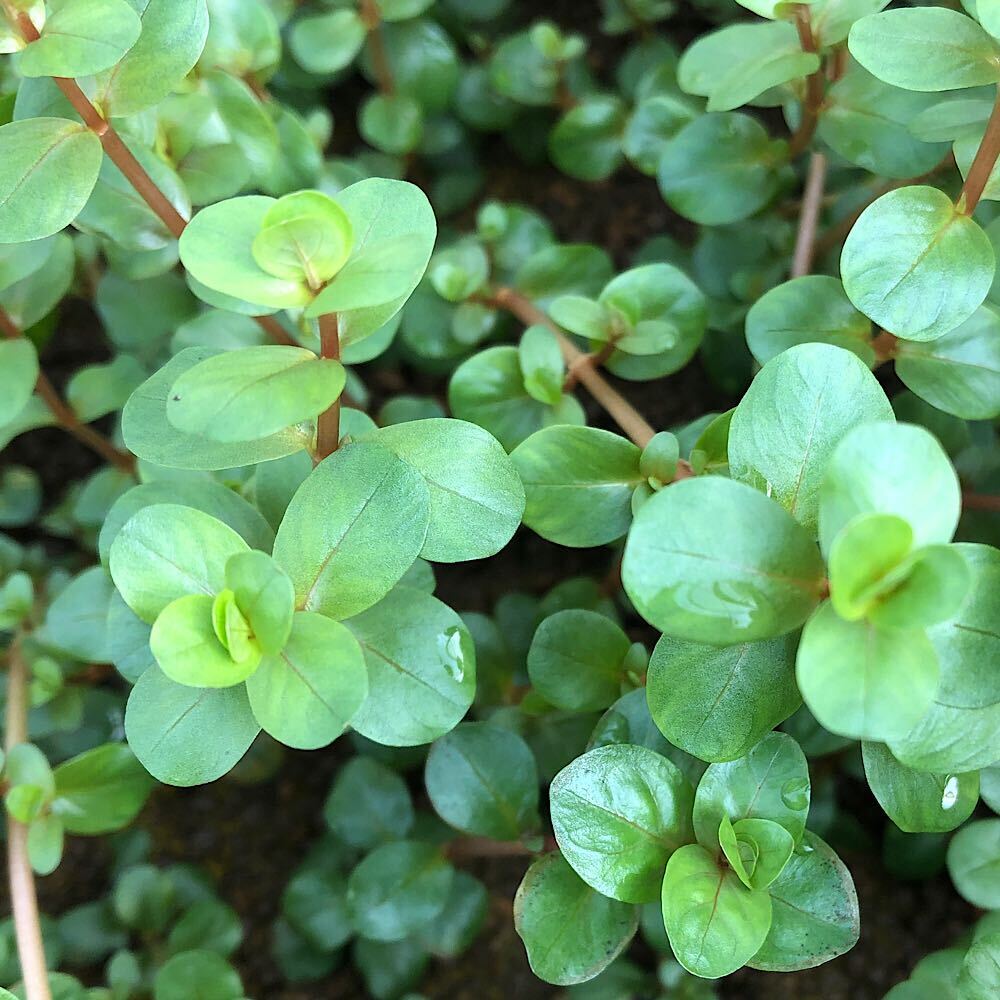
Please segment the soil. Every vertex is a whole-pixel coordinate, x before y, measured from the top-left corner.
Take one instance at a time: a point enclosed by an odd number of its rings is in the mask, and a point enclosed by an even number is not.
[[[193,862],[215,878],[221,895],[245,920],[246,939],[235,960],[249,996],[262,1000],[358,1000],[366,993],[348,963],[322,982],[296,987],[285,985],[270,955],[270,935],[287,877],[322,830],[321,806],[344,751],[337,747],[309,754],[289,751],[277,778],[252,786],[225,781],[192,790],[158,788],[139,821],[153,838],[153,857],[158,863]],[[976,913],[955,894],[945,873],[919,883],[901,883],[888,876],[875,853],[841,849],[856,882],[862,913],[862,937],[852,953],[816,969],[785,976],[744,970],[719,984],[720,996],[742,1000],[874,1000],[907,975],[922,955],[951,943],[972,921]],[[666,231],[683,237],[689,227],[668,210],[650,179],[625,170],[603,185],[572,182],[549,167],[520,168],[506,154],[490,158],[505,165],[492,170],[487,187],[490,196],[520,201],[538,208],[553,222],[560,240],[592,242],[607,248],[621,265],[649,237]],[[518,858],[472,862],[469,869],[486,882],[495,901],[486,929],[469,952],[454,963],[433,963],[421,991],[434,1000],[551,997],[556,991],[531,975],[510,918],[509,902],[526,867]],[[523,531],[506,551],[488,563],[439,568],[440,596],[461,609],[486,610],[512,586],[538,594],[575,572],[607,573],[608,553],[562,549]],[[680,373],[653,384],[618,384],[655,426],[663,427],[732,405],[714,386],[697,360]],[[65,863],[39,886],[43,910],[54,915],[105,892],[111,851],[101,840],[70,839]],[[23,435],[5,453],[8,461],[30,465],[40,473],[48,498],[58,498],[65,485],[98,465],[87,451],[60,431],[50,429]],[[43,353],[43,363],[58,386],[81,363],[102,359],[98,323],[87,305],[72,301],[64,315],[59,334]],[[594,4],[581,11],[579,0],[546,4],[546,15],[597,40]],[[602,39],[591,57],[596,74],[604,76],[621,50],[621,41]],[[861,820],[878,843],[882,819],[868,796],[861,796]],[[690,15],[681,24],[682,41],[704,28]],[[630,954],[648,964],[652,955],[638,942]],[[587,403],[595,426],[609,426],[603,414]],[[338,102],[338,122],[351,118]],[[66,551],[59,539],[44,541]]]

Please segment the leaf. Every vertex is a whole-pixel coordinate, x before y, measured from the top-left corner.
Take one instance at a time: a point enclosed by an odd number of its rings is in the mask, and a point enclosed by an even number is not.
[[[595,748],[572,762],[555,776],[550,789],[551,820],[556,839],[567,861],[585,882],[603,894],[630,904],[656,900],[664,866],[673,851],[690,840],[691,787],[678,768],[664,757],[643,747],[620,744]]]
[[[967,420],[994,419],[1000,412],[1000,318],[994,309],[984,305],[963,323],[941,337],[926,343],[904,340],[898,341],[895,365],[897,374],[908,388],[935,407]]]
[[[373,759],[357,756],[347,761],[340,770],[324,806],[324,817],[328,826],[346,845],[363,850],[368,850],[384,842],[407,836],[414,822],[414,811],[411,796],[404,780],[394,771]]]
[[[424,478],[430,497],[428,530],[420,555],[433,562],[454,562],[485,558],[497,553],[509,542],[520,523],[524,507],[524,491],[515,467],[494,437],[474,424],[452,419],[432,418],[406,422],[383,428],[371,436],[374,441],[414,468]]]
[[[850,873],[834,852],[812,831],[806,831],[803,840],[777,879],[769,886],[772,908],[771,928],[762,946],[749,962],[750,967],[767,971],[789,972],[818,966],[850,950],[858,940],[860,923],[857,898]]]
[[[368,442],[348,443],[318,465],[296,492],[278,529],[274,549],[274,560],[289,574],[295,587],[296,608],[338,619],[348,618],[376,604],[396,585],[420,553],[427,533],[429,492],[420,474],[381,445]]]
[[[348,879],[347,905],[355,927],[364,937],[379,941],[399,941],[435,919],[445,906],[455,872],[434,844],[416,841],[399,841],[376,848],[351,873]]]
[[[552,705],[569,711],[580,712],[606,708],[620,696],[625,676],[627,655],[631,645],[629,638],[615,622],[599,613],[582,609],[568,609],[549,616],[540,624],[533,637],[527,658],[528,675],[537,693]]]
[[[678,638],[722,644],[776,637],[801,625],[817,602],[823,571],[819,553],[805,529],[773,501],[747,485],[716,477],[686,479],[656,494],[641,507],[628,537],[622,567],[623,586],[641,615],[652,624]]]
[[[777,168],[784,158],[785,143],[771,140],[761,124],[748,116],[734,113],[702,115],[684,127],[665,146],[657,175],[661,193],[671,207],[686,218],[703,225],[724,225],[748,218],[770,201],[778,187]]]
[[[434,742],[428,755],[425,773],[427,791],[434,809],[442,819],[457,829],[469,834],[511,841],[534,831],[539,824],[538,807],[539,778],[534,757],[528,745],[515,733],[484,722],[467,722],[460,725]]]
[[[974,20],[953,10],[933,7],[922,9],[898,9],[870,15],[856,22],[849,33],[850,52],[858,62],[877,77],[892,85],[916,91],[941,91],[992,84],[1000,81],[997,44]]]
[[[792,855],[795,845],[792,835],[782,826],[769,820],[749,818],[739,820],[734,824],[724,815],[719,827],[719,841],[730,866],[748,889],[766,889],[778,877]]]
[[[471,636],[457,614],[437,599],[411,587],[397,587],[378,604],[347,622],[363,649],[368,668],[369,697],[352,721],[352,727],[363,736],[388,746],[415,746],[431,742],[455,727],[469,709],[476,689],[475,651]]]
[[[297,18],[290,27],[289,42],[291,51],[297,62],[309,72],[319,74],[334,73],[350,65],[362,47],[368,34],[365,25],[357,11],[348,9],[340,9]]]
[[[861,214],[845,242],[841,258],[841,270],[845,291],[854,305],[877,324],[906,340],[933,341],[968,320],[985,299],[994,277],[995,259],[990,240],[974,220],[957,210],[949,197],[934,187],[908,186],[890,192],[877,199]]]
[[[592,979],[605,968],[622,952],[634,935],[638,924],[637,908],[600,895],[581,880],[557,851],[534,861],[517,890],[514,902],[515,927],[524,944],[532,971],[541,979],[555,985],[570,985]]]
[[[226,688],[243,683],[257,668],[261,658],[260,649],[248,650],[237,658],[235,651],[224,644],[218,630],[213,625],[214,597],[203,594],[192,594],[176,598],[161,611],[154,622],[149,641],[152,652],[163,673],[174,682],[197,688]]]
[[[41,816],[30,823],[27,835],[27,845],[28,857],[32,868],[36,873],[44,876],[53,873],[62,859],[64,843],[64,829],[59,819],[52,815]]]
[[[55,797],[52,808],[68,833],[91,835],[115,832],[130,824],[144,804],[152,788],[152,782],[130,749],[124,744],[108,743],[84,752],[62,763],[54,769]]]
[[[846,621],[838,616],[831,603],[825,602],[805,626],[797,657],[797,679],[805,702],[821,724],[832,732],[855,739],[890,741],[903,739],[932,704],[940,670],[934,648],[922,630],[881,629],[865,620]]]
[[[290,427],[262,439],[245,442],[218,442],[180,431],[167,419],[166,408],[171,387],[186,372],[205,360],[222,353],[211,349],[192,347],[181,351],[133,393],[122,414],[122,430],[126,447],[139,458],[157,465],[193,470],[217,470],[255,464],[295,454],[308,446],[312,434],[297,427]]]
[[[565,112],[549,134],[548,146],[552,162],[562,171],[572,177],[586,181],[597,181],[609,178],[622,162],[622,133],[625,123],[625,106],[618,96],[594,95],[585,98]]]
[[[700,844],[712,852],[719,846],[718,833],[723,816],[734,822],[748,818],[769,820],[783,826],[797,843],[801,840],[809,808],[810,788],[808,767],[803,753],[794,739],[783,733],[769,733],[744,756],[731,762],[711,764],[702,777],[695,792],[693,819],[695,833]]]
[[[881,422],[855,427],[844,436],[830,456],[819,494],[819,529],[821,548],[828,553],[837,534],[858,515],[868,513],[893,514],[906,521],[912,529],[915,547],[950,541],[958,521],[961,503],[958,479],[942,447],[930,433],[916,425]]]
[[[945,833],[957,828],[969,818],[979,800],[979,776],[977,772],[962,774],[936,774],[916,771],[901,764],[883,743],[865,742],[862,746],[865,774],[872,792],[885,812],[897,827],[907,833]]]
[[[253,242],[252,251],[255,261],[267,272],[277,277],[298,282],[305,281],[313,290],[318,290],[342,268],[350,255],[354,236],[350,220],[342,208],[330,197],[318,191],[299,191],[279,199],[264,216],[261,228]]]
[[[947,859],[948,870],[956,889],[965,900],[982,909],[996,909],[1000,900],[1000,819],[984,819],[971,822],[956,833],[948,846]]]
[[[145,381],[146,369],[133,357],[123,353],[107,364],[88,365],[76,371],[66,386],[66,399],[79,419],[86,423],[92,422],[108,414],[122,409],[135,389]]]
[[[192,276],[213,291],[256,304],[264,312],[285,308],[306,306],[314,295],[303,281],[278,277],[265,271],[257,262],[252,252],[253,244],[276,200],[260,196],[244,196],[211,205],[197,213],[180,238],[179,249],[181,260]]]
[[[153,1000],[186,1000],[199,995],[212,1000],[242,1000],[244,992],[238,973],[218,953],[202,950],[193,950],[176,955],[164,963],[156,973],[153,985]]]
[[[277,654],[284,648],[292,629],[294,604],[294,587],[289,577],[272,559],[262,552],[243,552],[233,556],[226,562],[225,575],[227,587],[233,592],[235,604],[245,617],[257,642],[265,654]]]
[[[366,697],[368,689],[364,658],[356,640],[345,626],[319,614],[300,612],[295,615],[290,637],[280,653],[266,656],[255,673],[247,679],[247,692],[254,715],[265,731],[280,742],[298,749],[316,749],[327,745],[341,735]]]
[[[156,504],[140,510],[123,526],[111,547],[109,562],[112,579],[128,605],[142,620],[153,623],[166,606],[178,598],[193,594],[214,595],[225,586],[225,564],[230,556],[247,550],[247,545],[239,535],[228,526],[199,510],[174,504]]]
[[[98,103],[109,117],[123,117],[133,115],[152,107],[169,95],[195,65],[204,47],[209,28],[208,10],[203,0],[127,0],[141,19],[141,33],[138,40],[120,60],[97,79]]]
[[[60,118],[40,117],[8,123],[0,129],[0,243],[16,243],[40,239],[55,234],[71,223],[85,206],[97,181],[103,156],[100,139],[82,124]]]
[[[793,347],[767,363],[757,375],[733,415],[730,427],[728,450],[731,476],[766,492],[813,532],[817,526],[820,487],[832,452],[848,431],[862,423],[895,420],[888,398],[864,363],[847,351],[824,344],[805,344]]]
[[[853,352],[869,367],[875,363],[874,351],[870,348],[871,322],[853,307],[838,280],[826,275],[807,275],[780,284],[768,291],[753,304],[746,316],[746,337],[748,346],[758,362],[763,365],[790,348],[803,343],[825,343]]]
[[[157,667],[150,667],[141,677],[130,694],[125,716],[125,730],[131,748],[145,768],[158,780],[166,784],[188,787],[213,781],[230,771],[245,754],[261,729],[252,714],[245,690],[242,686],[218,689],[198,689],[174,683]]]
[[[988,1000],[1000,990],[1000,934],[995,933],[984,936],[973,942],[965,956],[958,984],[959,996],[964,1000]]]
[[[750,960],[766,939],[771,922],[771,900],[766,890],[748,890],[728,867],[719,868],[707,850],[698,845],[690,844],[675,851],[668,862],[662,890],[663,916],[670,944],[676,958],[688,971],[703,978],[718,978],[737,970]]]
[[[678,66],[678,84],[683,91],[708,98],[707,111],[712,112],[730,111],[749,103],[769,89],[814,73],[819,68],[819,56],[813,52],[804,52],[794,25],[787,22],[734,24],[701,36],[685,50]]]
[[[212,355],[184,372],[171,386],[166,404],[167,418],[173,426],[184,433],[222,442],[247,442],[264,438],[325,412],[339,397],[344,388],[346,373],[339,361],[318,357],[309,350],[284,345],[265,345]]]
[[[793,713],[802,702],[794,678],[794,656],[798,638],[794,635],[773,640],[722,647],[687,642],[663,635],[652,652],[645,693],[653,720],[669,742],[704,761],[721,762],[742,757],[764,736]]]
[[[109,603],[114,590],[110,579],[102,567],[92,567],[72,579],[58,594],[48,607],[43,628],[39,636],[44,642],[87,662],[102,662],[108,656],[109,640],[107,621]]]
[[[18,58],[17,67],[22,76],[69,78],[91,75],[115,65],[138,40],[141,29],[140,19],[127,0],[47,0],[48,15],[38,39],[30,43]]]
[[[33,343],[24,337],[0,342],[0,424],[4,424],[14,419],[25,406],[33,394],[39,371],[37,352]]]
[[[927,628],[947,620],[962,606],[971,584],[971,575],[966,563],[957,546],[936,545],[927,547],[914,554],[905,566],[906,576],[891,593],[885,595],[870,609],[869,616],[874,624],[880,627],[898,629]]]

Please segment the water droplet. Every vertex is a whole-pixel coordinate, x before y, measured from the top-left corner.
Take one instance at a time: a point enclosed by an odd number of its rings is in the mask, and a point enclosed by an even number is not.
[[[440,651],[443,665],[453,679],[458,682],[463,681],[465,674],[465,655],[462,645],[462,630],[457,626],[451,626],[439,638]]]
[[[782,786],[780,794],[782,801],[787,808],[797,811],[808,809],[810,794],[810,787],[808,779],[802,778],[795,778],[788,781]]]
[[[953,807],[958,800],[959,794],[959,780],[957,776],[951,775],[947,779],[944,785],[941,803],[942,809],[947,810]]]

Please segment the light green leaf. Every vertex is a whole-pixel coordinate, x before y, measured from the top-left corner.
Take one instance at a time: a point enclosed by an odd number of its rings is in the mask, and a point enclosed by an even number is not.
[[[420,554],[427,532],[429,504],[428,488],[418,472],[381,445],[368,442],[348,443],[318,465],[294,494],[277,533],[273,557],[294,581],[297,609],[318,612],[334,619],[345,619],[372,606],[392,589]]]
[[[82,124],[60,118],[41,117],[8,123],[0,129],[0,243],[15,243],[40,239],[55,234],[71,223],[85,206],[97,181],[104,153],[99,138]]]
[[[514,925],[525,946],[529,963],[536,976],[555,985],[570,985],[593,979],[622,952],[634,935],[638,925],[638,911],[635,907],[601,895],[581,880],[558,852],[553,852],[534,862],[521,882],[514,900]]]
[[[818,550],[805,529],[773,501],[747,485],[713,476],[684,480],[654,495],[641,507],[628,537],[622,567],[623,586],[642,616],[658,628],[680,638],[724,644],[775,637],[799,627],[817,603],[824,571]]]
[[[123,408],[134,390],[145,381],[146,371],[142,364],[130,355],[122,354],[107,364],[88,365],[76,371],[66,386],[65,398],[81,421],[88,423]]]
[[[973,821],[959,831],[950,842],[947,854],[948,869],[955,886],[961,896],[975,906],[988,910],[1000,908],[1000,819],[986,819]]]
[[[554,778],[550,790],[551,819],[555,836],[567,861],[586,883],[605,895],[633,904],[657,899],[664,867],[672,852],[691,839],[690,814],[693,794],[687,780],[673,762],[644,747],[618,744],[594,748],[568,765]]]
[[[243,552],[230,557],[225,566],[225,583],[233,593],[235,603],[249,624],[254,638],[265,654],[278,654],[288,640],[292,627],[294,603],[294,587],[288,575],[264,552]]]
[[[96,835],[117,831],[130,824],[147,799],[154,784],[127,745],[108,743],[84,752],[62,763],[54,769],[55,797],[52,808],[67,832],[74,834]]]
[[[778,877],[792,855],[795,845],[794,837],[782,826],[770,820],[751,818],[739,819],[735,824],[725,815],[720,823],[719,834],[720,845],[730,865],[748,889],[765,889]]]
[[[365,661],[356,639],[345,626],[319,614],[300,612],[295,615],[290,638],[280,653],[265,657],[257,670],[247,681],[247,692],[254,715],[267,733],[286,745],[301,749],[316,749],[329,744],[341,734],[365,699],[368,689]]]
[[[24,337],[0,342],[0,424],[5,424],[14,419],[26,405],[33,394],[39,370],[37,352],[33,343]]]
[[[862,213],[846,240],[840,259],[845,292],[856,307],[880,326],[907,340],[931,341],[946,334],[970,318],[985,299],[994,277],[995,257],[988,237],[973,219],[959,212],[949,197],[935,187],[911,186],[894,190],[878,198]]]
[[[322,74],[337,72],[350,64],[361,49],[367,36],[367,31],[358,11],[350,9],[338,9],[305,16],[296,19],[292,25],[289,36],[289,45],[293,56],[302,67],[311,73]]]

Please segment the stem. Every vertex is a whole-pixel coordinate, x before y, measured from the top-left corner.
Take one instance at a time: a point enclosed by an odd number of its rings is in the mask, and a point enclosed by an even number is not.
[[[392,95],[395,91],[394,77],[385,46],[383,32],[383,21],[377,0],[361,0],[360,16],[367,30],[373,69],[375,74],[379,90],[386,95]]]
[[[801,210],[791,272],[791,278],[804,276],[810,272],[814,258],[819,219],[823,198],[827,167],[827,159],[823,153],[813,152],[811,156]]]
[[[994,512],[1000,513],[1000,496],[979,494],[963,491],[962,496],[962,504],[964,509],[971,510]]]
[[[325,412],[319,416],[317,426],[317,459],[321,461],[339,448],[340,432],[341,401],[339,397]],[[319,323],[321,346],[321,357],[339,360],[341,356],[338,317],[336,312],[320,316]]]
[[[984,135],[963,186],[957,202],[957,209],[960,213],[971,216],[978,204],[1000,154],[1000,86]]]
[[[56,419],[58,425],[103,458],[112,465],[124,472],[131,474],[135,472],[135,457],[130,453],[118,448],[105,437],[88,425],[82,422],[59,394],[45,374],[40,370],[35,389],[45,402]],[[24,334],[5,310],[0,305],[0,330],[9,339],[18,339]]]
[[[568,370],[563,385],[563,392],[569,392],[577,385],[580,380],[583,369],[588,368],[597,370],[615,353],[615,345],[613,341],[607,341],[599,351],[582,355]]]
[[[27,1000],[51,1000],[38,908],[34,877],[28,854],[28,827],[7,815],[8,872],[9,886],[18,951]],[[8,653],[8,680],[6,696],[5,749],[9,753],[12,748],[27,741],[27,669],[16,639]]]
[[[539,853],[519,841],[501,841],[483,837],[470,836],[457,838],[448,843],[445,849],[446,856],[452,860],[462,860],[480,858],[533,857]],[[553,836],[546,836],[540,852],[548,852],[559,848]]]
[[[896,355],[898,347],[898,338],[888,331],[883,330],[871,341],[871,346],[875,353],[879,364],[885,363],[893,359]]]
[[[788,152],[789,160],[794,159],[808,148],[818,125],[819,113],[823,103],[826,79],[822,65],[806,80],[806,94],[802,110],[802,118],[798,128],[789,142]],[[803,51],[809,53],[817,53],[818,49],[815,37],[812,31],[809,9],[804,3],[796,7],[796,26]]]

